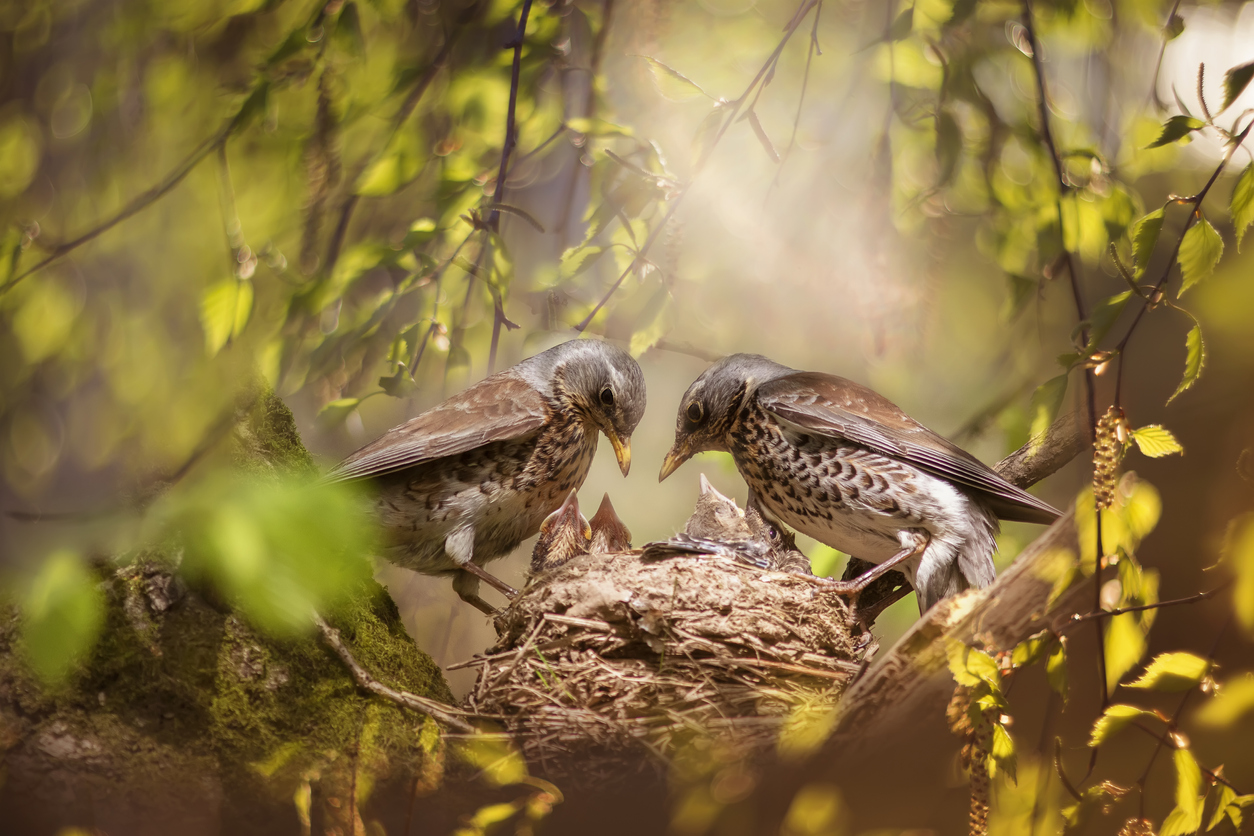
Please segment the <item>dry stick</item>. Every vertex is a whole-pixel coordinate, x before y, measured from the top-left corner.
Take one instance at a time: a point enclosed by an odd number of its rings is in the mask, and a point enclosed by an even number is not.
[[[680,207],[684,198],[701,173],[716,147],[732,123],[736,121],[742,107],[750,95],[776,63],[783,49],[810,10],[818,4],[819,0],[804,0],[785,30],[784,36],[740,97],[730,103],[731,110],[711,142],[703,151],[695,164],[692,176],[677,192],[661,221],[653,228],[643,245],[617,279],[589,313],[573,330],[583,332],[599,312],[631,273],[646,260],[647,253]]]
[[[608,37],[615,0],[604,0],[602,12],[602,24],[593,42],[588,73],[588,86],[582,113],[583,118],[591,118],[595,112],[596,98],[596,77],[600,70],[605,43]],[[573,206],[576,189],[583,169],[581,162],[582,153],[576,155],[561,212],[555,230],[564,249],[567,242],[565,236]]]
[[[438,721],[461,731],[473,734],[477,729],[457,715],[471,716],[451,706],[406,691],[394,689],[379,682],[358,663],[344,643],[338,630],[330,626],[320,615],[314,614],[313,618],[328,645],[332,648],[349,670],[360,687],[403,707],[426,714]]]
[[[1022,19],[1028,41],[1037,86],[1039,114],[1042,139],[1050,155],[1058,182],[1059,194],[1055,203],[1064,260],[1068,273],[1078,320],[1083,323],[1088,319],[1076,265],[1070,251],[1066,248],[1062,199],[1068,190],[1065,174],[1052,134],[1043,66],[1034,27],[1031,0],[1022,0]],[[1099,509],[1095,515],[1095,564],[1093,576],[1093,610],[1101,609],[1102,574],[1099,567],[1104,553],[1101,513]],[[1095,625],[1096,637],[1096,656],[1098,664],[1098,680],[1103,711],[1109,704],[1102,624],[1098,621]],[[1090,443],[1096,444],[1096,423],[1095,388],[1093,372],[1086,364],[1082,370],[1085,385]],[[1087,347],[1089,340],[1089,330],[1086,325],[1080,329],[1080,339]],[[1094,748],[1090,757],[1089,774],[1095,766],[1098,749]]]
[[[821,14],[822,0],[820,0],[815,10],[800,93],[789,143],[776,168],[775,175],[767,192],[768,199],[771,191],[780,183],[783,168],[795,148],[799,125],[808,85],[813,56],[816,54],[823,55],[818,43],[817,33]]]

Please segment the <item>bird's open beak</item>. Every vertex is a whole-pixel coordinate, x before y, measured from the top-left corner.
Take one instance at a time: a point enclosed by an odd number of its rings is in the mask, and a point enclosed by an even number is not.
[[[687,445],[683,442],[677,440],[675,444],[668,453],[665,459],[659,475],[659,482],[663,481],[685,462],[691,457],[692,453],[687,449]]]
[[[630,468],[631,460],[630,437],[624,439],[619,437],[617,433],[611,428],[606,428],[605,433],[613,447],[615,455],[623,475],[627,476]]]

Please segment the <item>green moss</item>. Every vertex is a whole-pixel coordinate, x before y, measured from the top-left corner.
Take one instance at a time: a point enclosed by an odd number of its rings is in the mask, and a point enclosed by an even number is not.
[[[170,593],[168,569],[177,561],[151,553],[105,575],[108,597],[105,629],[89,660],[65,688],[53,694],[41,689],[19,662],[17,615],[0,612],[0,737],[27,737],[54,726],[70,738],[95,741],[110,761],[107,773],[125,782],[160,782],[172,776],[210,776],[226,793],[225,819],[246,818],[262,804],[293,816],[292,793],[311,775],[350,772],[357,793],[388,775],[410,773],[422,767],[422,717],[360,691],[341,661],[314,632],[296,639],[279,639],[260,633],[207,590]],[[438,666],[412,642],[387,591],[365,575],[335,612],[328,614],[361,664],[385,684],[451,703],[452,695]],[[313,472],[313,462],[301,444],[289,409],[269,392],[259,398],[234,434],[236,453],[251,467],[268,471]],[[154,583],[164,592],[153,596]]]

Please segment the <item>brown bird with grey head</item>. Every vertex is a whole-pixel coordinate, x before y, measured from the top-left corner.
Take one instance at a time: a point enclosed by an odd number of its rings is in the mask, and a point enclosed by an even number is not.
[[[388,560],[424,574],[453,574],[455,589],[463,599],[488,613],[495,611],[477,595],[481,578],[510,598],[517,592],[484,570],[482,565],[504,556],[539,529],[541,524],[586,479],[601,432],[609,438],[624,476],[630,466],[630,438],[646,407],[645,385],[639,366],[627,353],[607,342],[577,339],[557,346],[485,379],[352,454],[327,475],[335,481],[370,479],[377,489],[377,509],[384,527]]]
[[[711,450],[730,452],[763,513],[821,542],[881,566],[850,586],[853,593],[891,566],[904,570],[918,596],[921,611],[966,588],[987,586],[996,576],[992,558],[1000,519],[1048,524],[1060,515],[1054,508],[1003,480],[983,463],[922,425],[873,390],[834,375],[794,370],[758,355],[737,354],[715,363],[687,389],[679,408],[675,443],[660,472],[663,480],[695,453]]]

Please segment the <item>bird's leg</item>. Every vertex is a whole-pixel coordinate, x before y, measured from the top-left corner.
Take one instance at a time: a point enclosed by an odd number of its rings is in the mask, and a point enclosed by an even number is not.
[[[475,575],[469,572],[460,570],[455,573],[453,580],[453,589],[463,601],[470,604],[485,614],[491,616],[495,616],[500,612],[483,599],[479,594],[480,579]]]
[[[479,580],[486,582],[511,600],[518,595],[518,591],[486,571],[473,562],[474,530],[472,526],[466,525],[456,529],[445,538],[445,550],[457,565],[461,572],[455,580],[454,587],[463,600],[490,614],[494,614],[496,610],[485,603],[477,594]],[[467,576],[467,573],[477,579],[472,587],[465,581],[458,585],[458,580]]]
[[[849,595],[852,614],[858,617],[860,623],[864,622],[857,610],[857,599],[861,592],[873,582],[886,573],[912,558],[922,555],[932,540],[927,532],[908,528],[898,534],[903,547],[890,558],[852,581],[833,581],[837,594]],[[863,627],[869,628],[869,624],[864,624]]]

